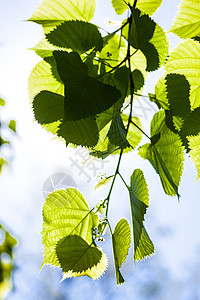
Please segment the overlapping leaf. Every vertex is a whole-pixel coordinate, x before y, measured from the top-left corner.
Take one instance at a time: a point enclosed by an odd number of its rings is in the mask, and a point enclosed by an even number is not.
[[[186,147],[188,150],[188,142],[187,137],[189,136],[198,135],[200,131],[200,107],[197,108],[188,114],[187,118],[184,121],[180,131],[180,135],[183,141],[183,143]]]
[[[58,136],[60,136],[64,138],[67,144],[70,143],[77,145],[85,146],[90,147],[94,147],[97,143],[99,139],[99,134],[97,125],[96,121],[94,117],[90,117],[76,121],[63,121],[62,124],[61,123],[57,132]]]
[[[29,20],[43,25],[45,32],[49,32],[51,30],[55,28],[55,26],[60,25],[62,21],[73,20],[77,20],[75,19],[86,21],[90,21],[94,15],[95,10],[96,6],[96,0],[72,0],[74,1],[66,0],[43,0],[37,8],[32,16]]]
[[[117,118],[115,118],[112,122],[108,133],[108,137],[110,142],[117,147],[119,147],[122,149],[129,147],[130,145],[126,137],[126,129],[123,123],[122,118],[120,113]]]
[[[66,21],[64,22],[55,29],[48,34],[46,36],[47,40],[52,44],[56,46],[61,47],[68,49],[69,48],[80,53],[81,53],[85,52],[94,47],[99,51],[102,49],[103,45],[103,40],[97,26],[94,25],[90,23],[78,20],[74,20],[70,21]]]
[[[42,91],[38,94],[37,94],[33,101],[33,108],[35,119],[41,124],[45,124],[52,123],[56,121],[61,120],[64,118],[64,98],[63,96],[56,93],[51,92],[47,91]]]
[[[64,85],[55,78],[52,73],[52,69],[50,64],[43,60],[44,61],[39,62],[34,68],[29,77],[29,86],[28,84],[29,92],[29,96],[31,99],[36,95],[43,90],[47,90],[61,95],[64,95]]]
[[[166,194],[171,195],[171,196],[176,195],[179,197],[178,190],[183,168],[184,153],[183,151],[184,149],[181,142],[180,138],[175,133],[171,132],[169,133],[161,133],[158,138],[156,142],[149,144],[145,144],[139,149],[139,153],[143,159],[148,159],[156,171],[159,175],[163,188]]]
[[[141,14],[140,10],[132,8],[132,16],[131,29],[129,34],[129,28],[130,24],[128,24],[124,27],[122,31],[122,35],[128,40],[130,44],[133,48],[141,50],[145,56],[147,61],[147,65],[146,70],[151,71],[155,70],[164,63],[167,56],[169,47],[168,42],[166,35],[161,27],[157,24],[147,15]]]
[[[136,7],[148,14],[151,15],[154,13],[161,4],[162,2],[162,0],[151,0],[153,1],[145,0],[138,0],[137,3]],[[133,5],[134,1],[134,0],[125,1],[123,0],[112,0],[112,4],[117,14],[119,15],[125,12],[128,8],[127,4]]]
[[[198,175],[197,176],[196,180],[198,180],[200,177],[200,134],[196,135],[198,136],[192,136],[188,137],[190,151],[190,156],[192,160],[196,167]]]
[[[100,134],[98,143],[95,147],[93,152],[90,154],[103,159],[110,155],[111,154],[118,154],[120,153],[120,149],[111,143],[110,144],[108,136],[109,129],[111,125],[112,115],[111,113],[105,113],[103,118],[100,117],[100,120],[103,119],[101,123],[102,124],[103,124],[103,120],[108,122],[101,128],[101,131],[99,126],[98,126],[100,131],[99,134]],[[130,151],[138,145],[142,139],[142,125],[138,117],[132,117],[132,123],[130,123],[129,130],[126,138],[128,142],[131,146],[129,147],[124,148],[123,153],[126,153]],[[124,114],[121,114],[124,125],[126,127],[128,123],[128,116]],[[141,130],[138,129],[138,127],[141,128]],[[97,125],[98,123],[98,118],[97,120]],[[120,141],[123,142],[123,139]]]
[[[143,223],[146,212],[148,205],[149,197],[147,185],[142,171],[140,169],[136,169],[133,173],[131,177],[130,192],[130,200],[132,216],[133,229],[134,245],[134,260],[142,259],[150,255],[154,252],[154,248],[152,243],[144,227]]]
[[[69,189],[65,190],[59,190],[54,192],[49,195],[45,201],[43,208],[43,228],[42,235],[43,233],[44,255],[44,263],[50,264],[59,265],[56,255],[55,251],[55,247],[58,241],[68,235],[72,234],[76,234],[80,236],[90,243],[92,242],[92,228],[95,227],[94,220],[94,214],[90,211],[88,206],[85,200],[78,190],[74,189]]]
[[[181,5],[180,5],[178,14],[174,22],[170,31],[176,34],[181,38],[191,38],[196,36],[200,34],[200,8],[199,1],[197,0],[182,0]]]
[[[64,279],[71,277],[84,276],[88,276],[92,278],[92,279],[96,279],[102,275],[105,270],[107,265],[107,261],[105,256],[103,252],[98,248],[91,244],[88,244],[84,239],[79,236],[75,235],[69,235],[59,241],[56,247],[56,253],[60,264],[64,273]]]
[[[130,227],[126,219],[121,219],[117,224],[112,235],[112,240],[113,250],[115,265],[115,270],[116,274],[117,284],[121,284],[125,282],[125,281],[119,269],[121,268],[122,263],[124,263],[128,254],[129,248],[130,248],[131,238],[131,234]]]
[[[188,81],[190,85],[190,96],[191,110],[199,106],[200,106],[200,58],[199,60],[200,54],[200,43],[196,41],[192,40],[187,40],[182,43],[178,45],[170,55],[169,59],[168,59],[165,67],[167,72],[168,73],[172,73],[181,74],[185,76]]]
[[[115,88],[109,85],[103,83],[94,78],[90,77],[88,73],[87,65],[82,62],[77,52],[73,52],[69,53],[59,51],[55,51],[54,56],[56,60],[58,72],[65,86],[65,120],[79,120],[90,116],[94,116],[99,113],[103,112],[117,102],[121,96],[120,92]]]

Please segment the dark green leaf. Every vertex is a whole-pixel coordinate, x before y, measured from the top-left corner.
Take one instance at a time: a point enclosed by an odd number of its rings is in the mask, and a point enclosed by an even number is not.
[[[200,132],[200,107],[198,107],[189,114],[188,115],[186,119],[185,119],[183,124],[179,133],[182,139],[184,145],[188,150],[188,143],[187,136],[194,136],[199,134]]]
[[[154,45],[152,43],[148,43],[141,49],[143,53],[146,57],[147,61],[147,64],[146,71],[151,72],[149,71],[153,71],[159,68],[159,59],[158,52]]]
[[[78,20],[74,20],[70,21],[66,21],[64,22],[54,30],[52,31],[48,34],[46,36],[49,42],[58,47],[70,48],[74,51],[81,53],[85,52],[94,47],[99,51],[102,49],[103,45],[103,40],[97,26],[93,25],[93,24]]]
[[[86,118],[90,116],[94,116],[106,110],[118,101],[121,96],[120,92],[115,88],[109,85],[103,83],[94,78],[88,76],[88,70],[87,65],[82,62],[80,57],[77,52],[66,53],[68,52],[55,51],[54,55],[57,64],[58,72],[65,86],[65,120],[78,120]]]
[[[33,101],[33,108],[35,119],[41,124],[45,124],[60,120],[64,118],[64,97],[58,94],[51,92],[47,91],[43,91],[36,95]]]
[[[190,91],[190,85],[188,81],[185,77],[184,75],[176,74],[168,74],[166,77],[167,94],[170,106],[169,107],[170,112],[171,116],[178,116],[184,118],[186,117],[189,112],[190,114],[190,103],[189,99]]]
[[[132,72],[132,77],[134,85],[134,92],[136,92],[142,88],[144,84],[144,77],[140,70],[136,69]]]
[[[142,49],[149,41],[152,37],[154,32],[156,23],[151,19],[148,15],[144,14],[141,15],[141,11],[138,9],[131,8],[132,16],[132,21],[130,33],[129,37],[129,41],[132,47],[136,49]]]
[[[61,124],[57,134],[65,139],[67,144],[70,143],[77,145],[85,146],[90,147],[94,147],[97,143],[99,138],[99,134],[96,122],[94,118],[93,117],[89,117],[84,119],[76,121],[65,121]]]
[[[108,133],[108,137],[111,143],[116,146],[120,147],[122,149],[130,146],[130,145],[126,138],[126,130],[122,120],[121,114],[119,114],[117,118],[116,118],[112,121],[111,126]]]
[[[133,229],[134,243],[134,253],[136,252],[138,247],[139,247],[139,242],[141,237],[143,225],[144,218],[144,214],[145,216],[148,205],[148,191],[146,183],[141,170],[137,169],[136,169],[132,175],[131,177],[130,194],[130,200],[132,216]],[[142,180],[142,185],[141,183]]]
[[[59,241],[56,246],[56,253],[60,264],[62,268],[63,272],[68,272],[70,271],[74,273],[81,273],[86,271],[97,265],[100,261],[102,257],[102,253],[98,248],[88,244],[82,237],[75,235],[68,235]]]

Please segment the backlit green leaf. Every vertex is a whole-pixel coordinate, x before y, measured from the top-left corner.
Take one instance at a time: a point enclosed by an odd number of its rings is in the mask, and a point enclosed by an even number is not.
[[[68,0],[43,0],[37,8],[32,16],[28,21],[33,21],[39,24],[43,25],[45,32],[49,32],[51,30],[55,28],[55,26],[60,25],[62,21],[74,20],[79,19],[77,20],[89,21],[93,18],[96,6],[96,0],[72,0],[74,1]]]
[[[14,120],[10,120],[8,127],[14,132],[16,132],[16,121]]]
[[[142,171],[140,169],[136,169],[133,173],[131,177],[130,192],[130,200],[132,216],[133,229],[134,245],[134,260],[142,259],[152,254],[154,249],[152,243],[147,234],[143,224],[145,214],[148,206],[149,198],[148,188]]]
[[[54,56],[56,60],[58,72],[61,78],[64,83],[66,91],[65,96],[65,103],[64,107],[65,111],[65,120],[79,120],[91,116],[93,116],[104,111],[110,107],[119,100],[121,96],[120,92],[115,88],[109,85],[103,83],[94,78],[88,76],[88,70],[87,65],[82,62],[77,52],[67,53],[65,52],[55,51]]]
[[[192,136],[188,137],[190,151],[190,156],[192,160],[196,167],[198,175],[197,176],[196,180],[198,180],[200,177],[200,134],[196,135],[198,136]]]
[[[110,142],[117,147],[119,147],[122,149],[123,149],[130,146],[129,142],[127,141],[126,134],[126,129],[123,123],[122,118],[120,113],[117,118],[115,118],[112,122],[108,133],[108,137]]]
[[[196,41],[192,40],[187,40],[177,46],[170,55],[167,61],[165,66],[167,73],[172,73],[181,74],[185,76],[188,81],[190,85],[190,96],[191,110],[199,106],[200,106],[200,61],[199,56],[200,58],[200,43]]]
[[[93,245],[85,241],[82,237],[75,235],[68,235],[59,241],[56,247],[56,253],[60,264],[64,273],[64,279],[71,277],[83,276],[87,275],[93,279],[96,279],[102,275],[106,268],[107,263],[106,258],[102,251]]]
[[[65,237],[69,235],[77,235],[86,241],[89,245],[93,242],[92,235],[92,229],[98,225],[98,216],[91,212],[84,198],[81,193],[77,190],[73,188],[69,188],[65,190],[59,190],[52,193],[46,198],[43,208],[43,230],[42,230],[44,249],[44,260],[43,264],[51,264],[55,266],[60,266],[56,253],[56,246],[58,242]]]
[[[197,0],[182,0],[181,4],[179,8],[178,15],[177,15],[170,31],[176,34],[181,38],[191,38],[196,36],[200,34],[200,8],[199,1]]]
[[[1,106],[5,106],[5,99],[4,101],[1,97],[0,100],[0,104]]]
[[[94,47],[99,51],[102,49],[103,45],[103,40],[97,26],[93,25],[93,24],[78,20],[73,20],[71,21],[66,21],[60,25],[55,29],[48,34],[47,33],[46,37],[50,43],[54,45],[59,47],[70,48],[74,51],[81,53],[85,52]]]
[[[115,268],[117,283],[118,284],[125,282],[125,281],[122,276],[120,270],[122,263],[124,263],[128,254],[129,248],[130,248],[131,238],[131,234],[130,227],[126,219],[121,219],[117,224],[112,235],[113,255],[114,253]]]
[[[111,175],[111,176],[101,178],[95,186],[95,190],[96,190],[108,184],[114,176],[115,175]]]
[[[28,85],[29,91],[29,96],[31,100],[36,95],[40,92],[44,90],[46,90],[62,95],[64,95],[64,85],[60,82],[52,75],[52,71],[51,66],[50,64],[43,60],[44,61],[39,62],[32,71],[29,77],[29,81]]]
[[[162,2],[162,0],[151,0],[153,1],[145,0],[138,0],[137,3],[136,7],[148,14],[151,15],[155,12]],[[125,12],[128,8],[127,4],[133,5],[134,1],[134,0],[125,1],[123,0],[112,0],[112,4],[117,14],[119,15]]]
[[[178,190],[183,168],[184,152],[183,153],[184,148],[183,147],[180,139],[177,134],[172,132],[167,133],[161,133],[158,141],[154,144],[145,144],[139,149],[139,153],[143,159],[148,159],[156,171],[159,175],[163,188],[166,194],[171,195],[171,196],[176,195],[179,197]]]
[[[65,139],[66,143],[71,143],[77,145],[85,146],[90,147],[94,147],[97,143],[99,138],[99,134],[97,125],[94,117],[90,117],[76,121],[63,121],[61,125],[59,127],[57,134]]]

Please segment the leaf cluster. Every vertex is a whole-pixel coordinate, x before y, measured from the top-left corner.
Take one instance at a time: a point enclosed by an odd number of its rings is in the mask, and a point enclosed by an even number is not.
[[[94,279],[102,276],[107,264],[106,257],[98,245],[107,227],[111,235],[117,284],[125,282],[120,269],[128,254],[132,238],[134,246],[133,261],[141,260],[154,253],[154,247],[144,225],[145,217],[149,203],[149,193],[143,170],[135,169],[130,177],[130,183],[126,182],[120,172],[120,164],[123,156],[126,152],[134,150],[143,158],[148,160],[157,173],[164,191],[167,195],[180,197],[178,189],[183,171],[184,153],[188,152],[195,165],[200,177],[200,85],[200,59],[199,28],[200,16],[196,2],[183,0],[179,12],[170,30],[186,40],[181,43],[169,54],[167,36],[163,29],[150,17],[161,4],[161,0],[148,1],[144,0],[133,1],[112,0],[112,4],[118,16],[128,10],[128,16],[116,31],[103,35],[99,27],[91,22],[95,9],[95,0],[43,0],[30,19],[44,27],[44,37],[33,49],[43,59],[35,67],[30,75],[29,82],[30,97],[35,119],[39,123],[46,129],[69,145],[86,147],[92,156],[102,159],[114,154],[118,155],[118,162],[114,173],[101,179],[96,188],[111,184],[107,197],[91,209],[81,193],[75,189],[71,189],[55,191],[46,198],[43,210],[43,224],[44,264],[50,264],[61,267],[64,273],[63,278],[86,275]],[[159,79],[155,87],[155,94],[149,94],[147,100],[155,103],[158,109],[150,122],[150,136],[143,131],[141,122],[134,114],[134,101],[141,94],[148,72],[155,71],[162,66],[165,68],[165,75]],[[112,231],[108,216],[110,200],[116,177],[120,177],[128,191],[132,221],[131,227],[126,219],[121,219]],[[142,137],[148,137],[149,143],[142,144]]]

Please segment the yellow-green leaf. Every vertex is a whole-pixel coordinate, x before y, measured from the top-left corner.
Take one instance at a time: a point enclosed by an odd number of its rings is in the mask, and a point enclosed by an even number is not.
[[[121,268],[122,263],[124,263],[128,254],[129,248],[130,248],[131,238],[131,234],[130,227],[126,219],[121,219],[117,224],[112,235],[113,253],[114,254],[115,268],[116,274],[117,284],[120,284],[124,282],[124,280],[119,269]]]
[[[200,106],[200,58],[199,60],[200,54],[200,44],[198,41],[190,40],[186,40],[177,46],[170,55],[165,67],[167,73],[175,73],[184,75],[188,81],[190,85],[190,98],[191,108],[194,109]]]
[[[182,0],[181,4],[179,8],[178,15],[177,15],[170,31],[176,34],[181,38],[191,38],[196,36],[200,34],[200,4],[198,0]]]
[[[189,153],[192,160],[196,167],[198,175],[197,176],[196,180],[198,180],[200,177],[200,134],[196,136],[191,136],[187,137],[187,138],[189,142],[189,148],[191,149]]]

